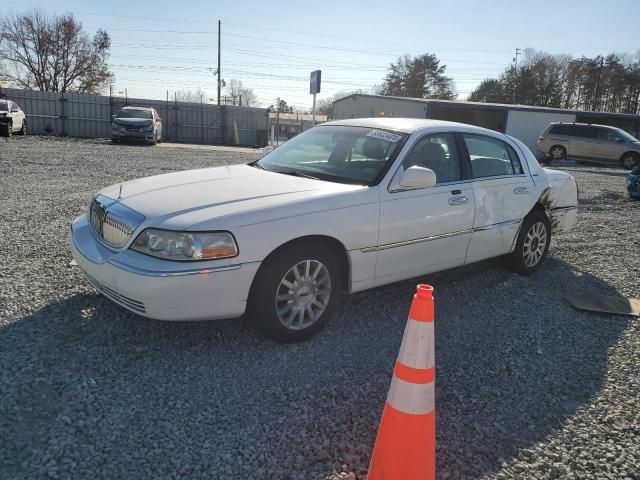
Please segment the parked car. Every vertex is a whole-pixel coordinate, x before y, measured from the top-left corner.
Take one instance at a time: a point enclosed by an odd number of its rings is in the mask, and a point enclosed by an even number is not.
[[[560,160],[566,158],[571,158],[581,162],[590,162],[615,165],[620,165],[626,169],[631,169],[640,163],[640,141],[628,133],[621,129],[609,126],[577,123],[551,123],[541,134],[537,143],[538,150],[544,157],[550,160]]]
[[[115,143],[122,141],[142,141],[154,145],[162,142],[162,122],[157,112],[154,108],[144,107],[134,107],[128,106],[122,108],[112,119],[111,139]]]
[[[640,165],[638,165],[628,174],[626,178],[626,182],[627,190],[631,198],[640,199]]]
[[[5,136],[11,137],[14,132],[20,135],[26,135],[27,131],[27,124],[26,115],[16,103],[10,100],[0,99],[0,131]]]
[[[309,129],[253,163],[170,173],[116,184],[98,192],[85,213],[71,224],[71,251],[90,283],[108,298],[140,315],[162,320],[193,320],[238,317],[247,311],[265,333],[280,341],[297,341],[312,335],[325,324],[342,295],[494,257],[506,256],[506,263],[515,271],[528,276],[543,264],[553,231],[569,230],[574,225],[577,209],[577,186],[571,174],[542,168],[524,143],[501,133],[469,125],[425,119],[378,118],[334,121]]]

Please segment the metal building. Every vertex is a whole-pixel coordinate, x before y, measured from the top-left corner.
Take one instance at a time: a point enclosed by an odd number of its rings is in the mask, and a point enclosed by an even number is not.
[[[543,107],[459,101],[452,101],[356,94],[334,101],[334,118],[339,119],[387,116],[394,117],[428,118],[466,123],[491,129],[510,135],[524,142],[534,154],[538,154],[536,146],[539,135],[550,122],[575,122],[611,125],[621,128],[640,139],[640,115],[569,110]]]

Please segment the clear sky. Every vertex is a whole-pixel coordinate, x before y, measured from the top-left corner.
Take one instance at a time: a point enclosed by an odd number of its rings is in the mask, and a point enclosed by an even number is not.
[[[640,49],[640,0],[597,0],[475,1],[467,0],[449,1],[405,0],[401,2],[329,0],[311,2],[238,0],[232,1],[154,1],[21,0],[19,9],[38,7],[52,13],[73,12],[90,32],[103,27],[112,37],[110,65],[116,76],[116,91],[127,90],[130,97],[164,98],[168,89],[170,97],[175,90],[203,88],[213,100],[216,95],[216,81],[213,73],[217,63],[217,20],[222,21],[222,79],[236,78],[255,90],[261,106],[269,106],[279,96],[298,108],[311,108],[308,76],[311,70],[322,69],[323,86],[319,99],[337,92],[369,87],[381,83],[388,65],[402,54],[435,53],[447,67],[447,73],[455,80],[459,98],[464,99],[483,78],[497,75],[512,62],[515,48],[533,48],[550,52],[592,56],[612,52],[637,53]],[[4,1],[0,12],[9,11]]]

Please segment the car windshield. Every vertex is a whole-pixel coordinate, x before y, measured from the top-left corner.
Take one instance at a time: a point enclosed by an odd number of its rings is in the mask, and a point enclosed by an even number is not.
[[[127,110],[122,110],[118,113],[117,118],[135,118],[152,119],[152,114],[150,110],[138,109],[125,109]]]
[[[317,126],[291,139],[258,161],[253,164],[267,170],[286,174],[311,177],[341,183],[366,184],[375,184],[387,170],[402,146],[407,134],[367,127],[341,126]]]
[[[637,139],[630,134],[625,131],[621,129],[615,129],[616,133],[617,133],[624,138],[626,142],[638,142],[638,139]]]
[[[0,111],[8,111],[8,102],[0,100]]]

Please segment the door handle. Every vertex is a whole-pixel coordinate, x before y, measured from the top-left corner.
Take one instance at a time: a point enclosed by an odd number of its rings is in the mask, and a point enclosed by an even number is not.
[[[448,201],[449,204],[454,206],[457,205],[463,205],[468,203],[469,201],[468,197],[467,197],[463,195],[459,195],[451,197],[450,197]]]
[[[530,191],[529,187],[524,187],[520,186],[522,187],[517,187],[514,189],[514,193],[517,194],[529,194],[530,192]]]

